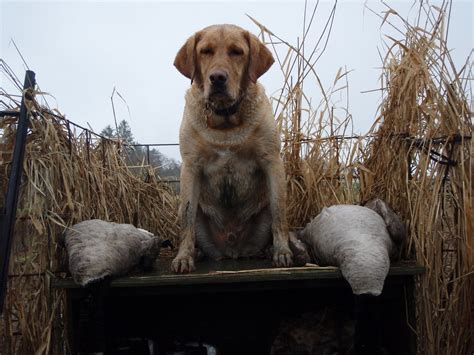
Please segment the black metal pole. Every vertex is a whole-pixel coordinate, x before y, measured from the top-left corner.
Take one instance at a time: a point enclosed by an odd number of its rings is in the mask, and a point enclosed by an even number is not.
[[[6,292],[8,276],[8,269],[10,252],[13,236],[17,205],[20,187],[23,164],[26,141],[28,125],[29,124],[28,111],[25,102],[26,90],[34,88],[35,84],[35,72],[28,70],[25,76],[23,96],[20,109],[20,116],[18,121],[16,137],[8,185],[4,205],[0,217],[0,310],[0,316],[3,312],[3,308]]]

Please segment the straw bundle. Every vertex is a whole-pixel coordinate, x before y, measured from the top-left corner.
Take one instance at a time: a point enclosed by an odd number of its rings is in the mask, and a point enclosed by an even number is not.
[[[473,101],[468,82],[472,77],[471,67],[467,65],[459,71],[455,69],[446,41],[449,3],[445,2],[442,9],[424,5],[420,11],[418,22],[423,23],[423,13],[426,21],[425,29],[402,20],[406,33],[401,40],[393,39],[385,58],[382,85],[385,94],[375,138],[370,144],[365,166],[371,173],[361,173],[361,189],[363,199],[379,197],[389,202],[409,223],[410,240],[405,253],[427,268],[427,272],[417,283],[417,300],[419,353],[436,354],[467,354],[474,325],[471,312],[472,298],[472,275],[474,271],[472,227],[467,224],[473,218],[472,173],[473,162],[472,115],[468,103]],[[388,9],[389,19],[397,21],[401,19],[393,9]]]
[[[273,47],[284,78],[284,86],[274,99],[276,114],[282,128],[283,154],[287,170],[289,218],[291,227],[302,227],[324,207],[337,203],[351,203],[364,201],[377,197],[386,201],[409,223],[409,241],[403,255],[426,267],[427,273],[417,281],[417,306],[418,354],[463,354],[468,352],[474,329],[474,321],[472,316],[474,259],[472,232],[474,211],[472,191],[473,179],[472,113],[468,103],[472,102],[472,70],[470,58],[459,72],[455,68],[446,42],[449,17],[450,2],[444,2],[441,9],[421,3],[415,25],[401,18],[394,9],[388,8],[382,20],[401,34],[400,40],[389,37],[392,45],[388,47],[382,74],[383,103],[380,108],[380,115],[373,127],[364,137],[355,137],[350,130],[352,124],[350,115],[346,111],[339,109],[332,99],[333,94],[347,87],[347,75],[339,71],[332,87],[324,91],[314,68],[317,60],[311,59],[318,48],[305,49],[305,39],[311,23],[304,29],[303,40],[293,46],[256,21],[263,39]],[[316,81],[320,89],[321,103],[315,107],[303,89],[309,79]],[[287,54],[281,61],[277,45],[286,47]],[[395,18],[402,23],[398,26],[390,21]],[[323,32],[318,43],[327,35]],[[308,59],[304,53],[311,53]]]
[[[278,117],[282,126],[282,138],[283,142],[282,153],[286,166],[288,190],[288,217],[291,228],[297,228],[301,227],[318,213],[325,206],[344,203],[353,203],[359,200],[357,185],[353,179],[353,161],[356,161],[359,154],[357,150],[360,141],[345,138],[352,123],[350,116],[346,116],[341,119],[336,118],[336,111],[325,98],[321,108],[313,109],[308,102],[306,121],[303,119],[301,113],[306,111],[299,106],[303,98],[298,84],[290,90],[283,110]]]
[[[162,183],[152,170],[145,166],[141,168],[142,174],[132,173],[125,164],[124,145],[93,135],[90,131],[76,127],[59,115],[33,101],[29,104],[32,115],[26,147],[23,180],[19,202],[9,270],[8,290],[2,325],[2,353],[8,354],[45,353],[64,353],[67,345],[59,339],[67,339],[64,328],[65,303],[61,293],[51,293],[48,285],[50,278],[59,276],[65,271],[64,252],[56,243],[66,227],[83,220],[96,218],[123,223],[130,223],[176,242],[177,197],[167,184]],[[6,178],[15,139],[17,118],[5,116],[0,122],[3,133],[1,140],[1,175],[2,187],[5,192]],[[16,109],[17,103],[13,102],[10,108]]]
[[[295,46],[279,37],[270,30],[251,17],[253,22],[260,28],[263,41],[273,48],[277,63],[280,67],[283,77],[283,86],[272,98],[276,118],[280,126],[282,139],[282,153],[287,174],[288,196],[288,221],[291,228],[301,228],[319,213],[323,207],[335,204],[352,203],[359,201],[359,193],[356,169],[359,165],[363,151],[363,140],[353,136],[352,118],[346,109],[347,102],[340,103],[338,96],[347,97],[348,83],[348,73],[341,68],[337,71],[334,81],[330,87],[324,88],[317,73],[316,64],[325,49],[319,48],[320,43],[327,43],[335,13],[335,5],[330,14],[323,31],[314,46],[309,48],[305,40],[313,36],[310,31],[317,5],[311,14],[304,12],[302,40]],[[305,92],[308,83],[316,83],[314,96],[321,98],[315,103]]]

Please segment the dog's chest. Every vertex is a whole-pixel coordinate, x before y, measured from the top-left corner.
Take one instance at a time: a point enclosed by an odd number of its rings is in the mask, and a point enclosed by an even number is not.
[[[256,189],[261,188],[261,183],[263,179],[263,173],[258,164],[251,154],[244,154],[240,152],[235,152],[229,149],[216,149],[212,160],[203,168],[204,189],[203,193],[207,198],[216,202],[221,206],[225,208],[232,208],[249,200],[253,200]]]

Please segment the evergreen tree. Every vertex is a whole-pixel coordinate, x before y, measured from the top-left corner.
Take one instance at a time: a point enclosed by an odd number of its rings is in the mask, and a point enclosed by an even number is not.
[[[156,168],[157,173],[162,177],[173,178],[178,178],[180,174],[180,165],[176,160],[167,157],[155,148],[150,148],[148,155],[147,152],[147,148],[139,146],[132,147],[127,146],[122,149],[127,164],[133,166],[140,166],[143,164],[149,164],[151,167]],[[107,125],[101,132],[101,135],[108,138],[116,138],[125,143],[131,145],[137,144],[135,140],[130,126],[127,121],[123,120],[118,125],[116,130],[111,127],[111,125]]]
[[[113,128],[109,125],[107,125],[101,132],[100,134],[105,137],[109,138],[113,138],[115,137],[115,133]]]
[[[132,131],[130,126],[126,120],[122,120],[118,125],[117,129],[116,136],[128,144],[135,144],[135,143]]]
[[[164,160],[166,159],[162,153],[157,150],[158,149],[152,148],[154,149],[150,149],[150,159],[149,164],[153,167],[158,167],[161,175],[161,170],[164,164]]]

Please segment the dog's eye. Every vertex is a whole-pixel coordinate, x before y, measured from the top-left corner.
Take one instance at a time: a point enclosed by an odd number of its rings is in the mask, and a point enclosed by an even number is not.
[[[243,50],[239,48],[233,48],[229,49],[229,55],[232,56],[239,56],[243,55]]]
[[[208,47],[204,47],[206,48],[201,49],[200,53],[204,55],[212,55],[213,53],[213,49]]]

